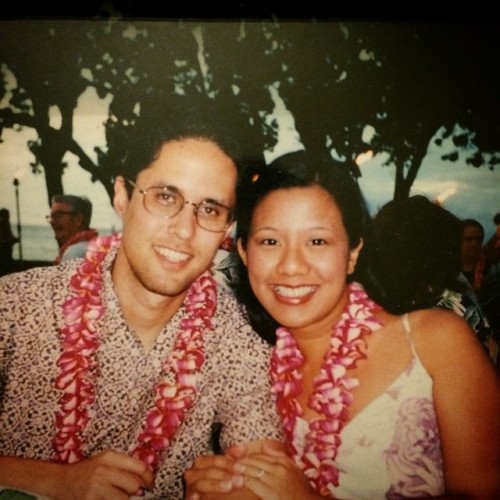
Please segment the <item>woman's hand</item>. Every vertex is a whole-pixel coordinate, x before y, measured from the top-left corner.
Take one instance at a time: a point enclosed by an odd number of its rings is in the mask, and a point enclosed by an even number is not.
[[[244,478],[242,473],[246,467],[237,463],[234,458],[228,455],[208,455],[196,457],[193,467],[185,471],[184,477],[186,488],[185,500],[197,500],[201,498],[210,498],[210,494],[228,494],[226,498],[231,498],[230,492],[236,493],[235,498],[241,498],[238,494],[238,489],[242,487],[244,483]]]
[[[264,445],[263,453],[247,455],[236,460],[235,466],[243,466],[244,485],[261,499],[270,500],[310,500],[320,499],[324,498],[315,491],[303,473],[287,455],[284,451],[277,450],[270,446]]]
[[[213,455],[196,458],[193,468],[186,471],[184,475],[187,487],[186,500],[195,500],[219,497],[240,499],[245,498],[258,498],[268,500],[314,500],[322,498],[312,487],[301,471],[286,454],[275,446],[264,444],[258,453],[250,452],[242,445],[231,448],[226,455]]]

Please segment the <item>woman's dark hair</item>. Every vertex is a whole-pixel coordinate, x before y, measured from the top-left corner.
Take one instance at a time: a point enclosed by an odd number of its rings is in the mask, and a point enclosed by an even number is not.
[[[447,289],[463,292],[463,287],[459,284],[461,225],[460,220],[447,210],[420,194],[404,199],[393,200],[384,205],[374,217],[373,226],[376,239],[374,260],[376,264],[375,269],[379,287],[368,291],[372,297],[388,311],[394,314],[401,314],[414,310],[436,306],[443,292]]]
[[[329,192],[339,209],[348,236],[350,248],[355,248],[361,240],[367,239],[370,218],[364,200],[357,183],[348,167],[344,165],[338,165],[331,160],[313,158],[305,151],[301,150],[283,155],[275,160],[269,165],[247,171],[243,177],[237,193],[237,238],[241,238],[242,246],[246,247],[255,209],[266,196],[277,190],[318,185]],[[251,326],[269,343],[274,344],[276,327],[280,326],[267,312],[254,295],[249,282],[247,270],[242,261],[238,258],[234,288],[238,299],[244,304]],[[361,280],[362,270],[368,267],[368,263],[364,263],[360,257],[356,271],[349,279]]]

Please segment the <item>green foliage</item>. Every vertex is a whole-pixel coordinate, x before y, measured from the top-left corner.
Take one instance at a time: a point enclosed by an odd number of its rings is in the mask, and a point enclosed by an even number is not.
[[[216,102],[222,118],[238,113],[252,126],[252,135],[245,139],[249,150],[260,154],[276,145],[278,138],[277,122],[269,119],[275,107],[270,88],[276,89],[292,114],[303,145],[317,155],[345,165],[359,175],[354,160],[365,150],[387,154],[387,164],[396,168],[394,197],[407,197],[430,142],[451,144],[443,158],[447,160],[492,168],[500,161],[499,72],[495,66],[500,42],[493,24],[471,24],[251,20],[218,22],[204,21],[109,20],[0,20],[0,63],[14,74],[18,83],[9,99],[5,80],[2,92],[6,106],[0,109],[0,127],[34,127],[40,139],[31,147],[37,159],[34,171],[45,168],[49,198],[62,189],[63,158],[68,151],[78,156],[81,166],[112,195],[112,181],[137,117],[163,104],[167,114],[169,100],[203,96]],[[74,140],[72,119],[78,98],[89,85],[95,87],[99,96],[113,95],[106,124],[107,149],[98,151],[98,162],[91,160]],[[61,115],[61,127],[53,128],[49,120],[50,107],[57,106]],[[369,125],[375,132],[370,141],[362,134]]]

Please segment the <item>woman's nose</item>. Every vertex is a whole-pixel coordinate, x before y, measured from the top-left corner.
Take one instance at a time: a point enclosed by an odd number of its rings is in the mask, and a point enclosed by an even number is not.
[[[302,274],[306,272],[309,268],[307,261],[303,253],[299,248],[293,247],[288,247],[283,249],[283,251],[277,267],[278,272],[291,275],[294,274]]]

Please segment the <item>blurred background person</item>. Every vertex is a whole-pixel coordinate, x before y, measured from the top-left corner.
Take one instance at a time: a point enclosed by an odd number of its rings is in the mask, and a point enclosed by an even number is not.
[[[487,316],[493,330],[493,334],[496,340],[496,357],[497,361],[500,357],[500,273],[500,262],[497,262],[490,267],[483,281],[481,288],[478,292],[478,300],[482,309]],[[500,366],[498,362],[496,366]]]
[[[88,244],[88,242],[98,235],[97,230],[89,228],[92,215],[92,203],[85,197],[61,194],[57,194],[52,197],[51,204],[51,213],[46,217],[52,228],[59,247],[59,252],[54,264],[71,259],[85,256]]]
[[[474,219],[462,219],[461,252],[461,271],[474,292],[477,292],[481,286],[484,277],[485,261],[482,249],[484,238],[484,228],[480,222]]]
[[[15,262],[13,258],[13,246],[19,242],[19,238],[15,236],[12,230],[10,220],[10,211],[5,208],[1,208],[0,211],[0,276],[15,271]]]
[[[480,305],[475,294],[460,275],[461,269],[461,251],[464,246],[462,237],[464,224],[455,215],[420,194],[405,199],[393,200],[385,204],[374,217],[373,222],[375,241],[373,255],[376,263],[375,270],[377,287],[369,289],[371,294],[387,311],[398,315],[420,309],[439,307],[451,310],[464,317],[473,329],[495,364],[498,365],[498,340],[495,339],[489,318]],[[469,237],[478,234],[477,228],[473,226],[474,231],[466,232]]]
[[[496,226],[496,232],[483,247],[483,252],[485,259],[485,267],[484,278],[477,294],[479,302],[490,322],[496,338],[500,340],[500,212],[495,214],[493,221]]]

